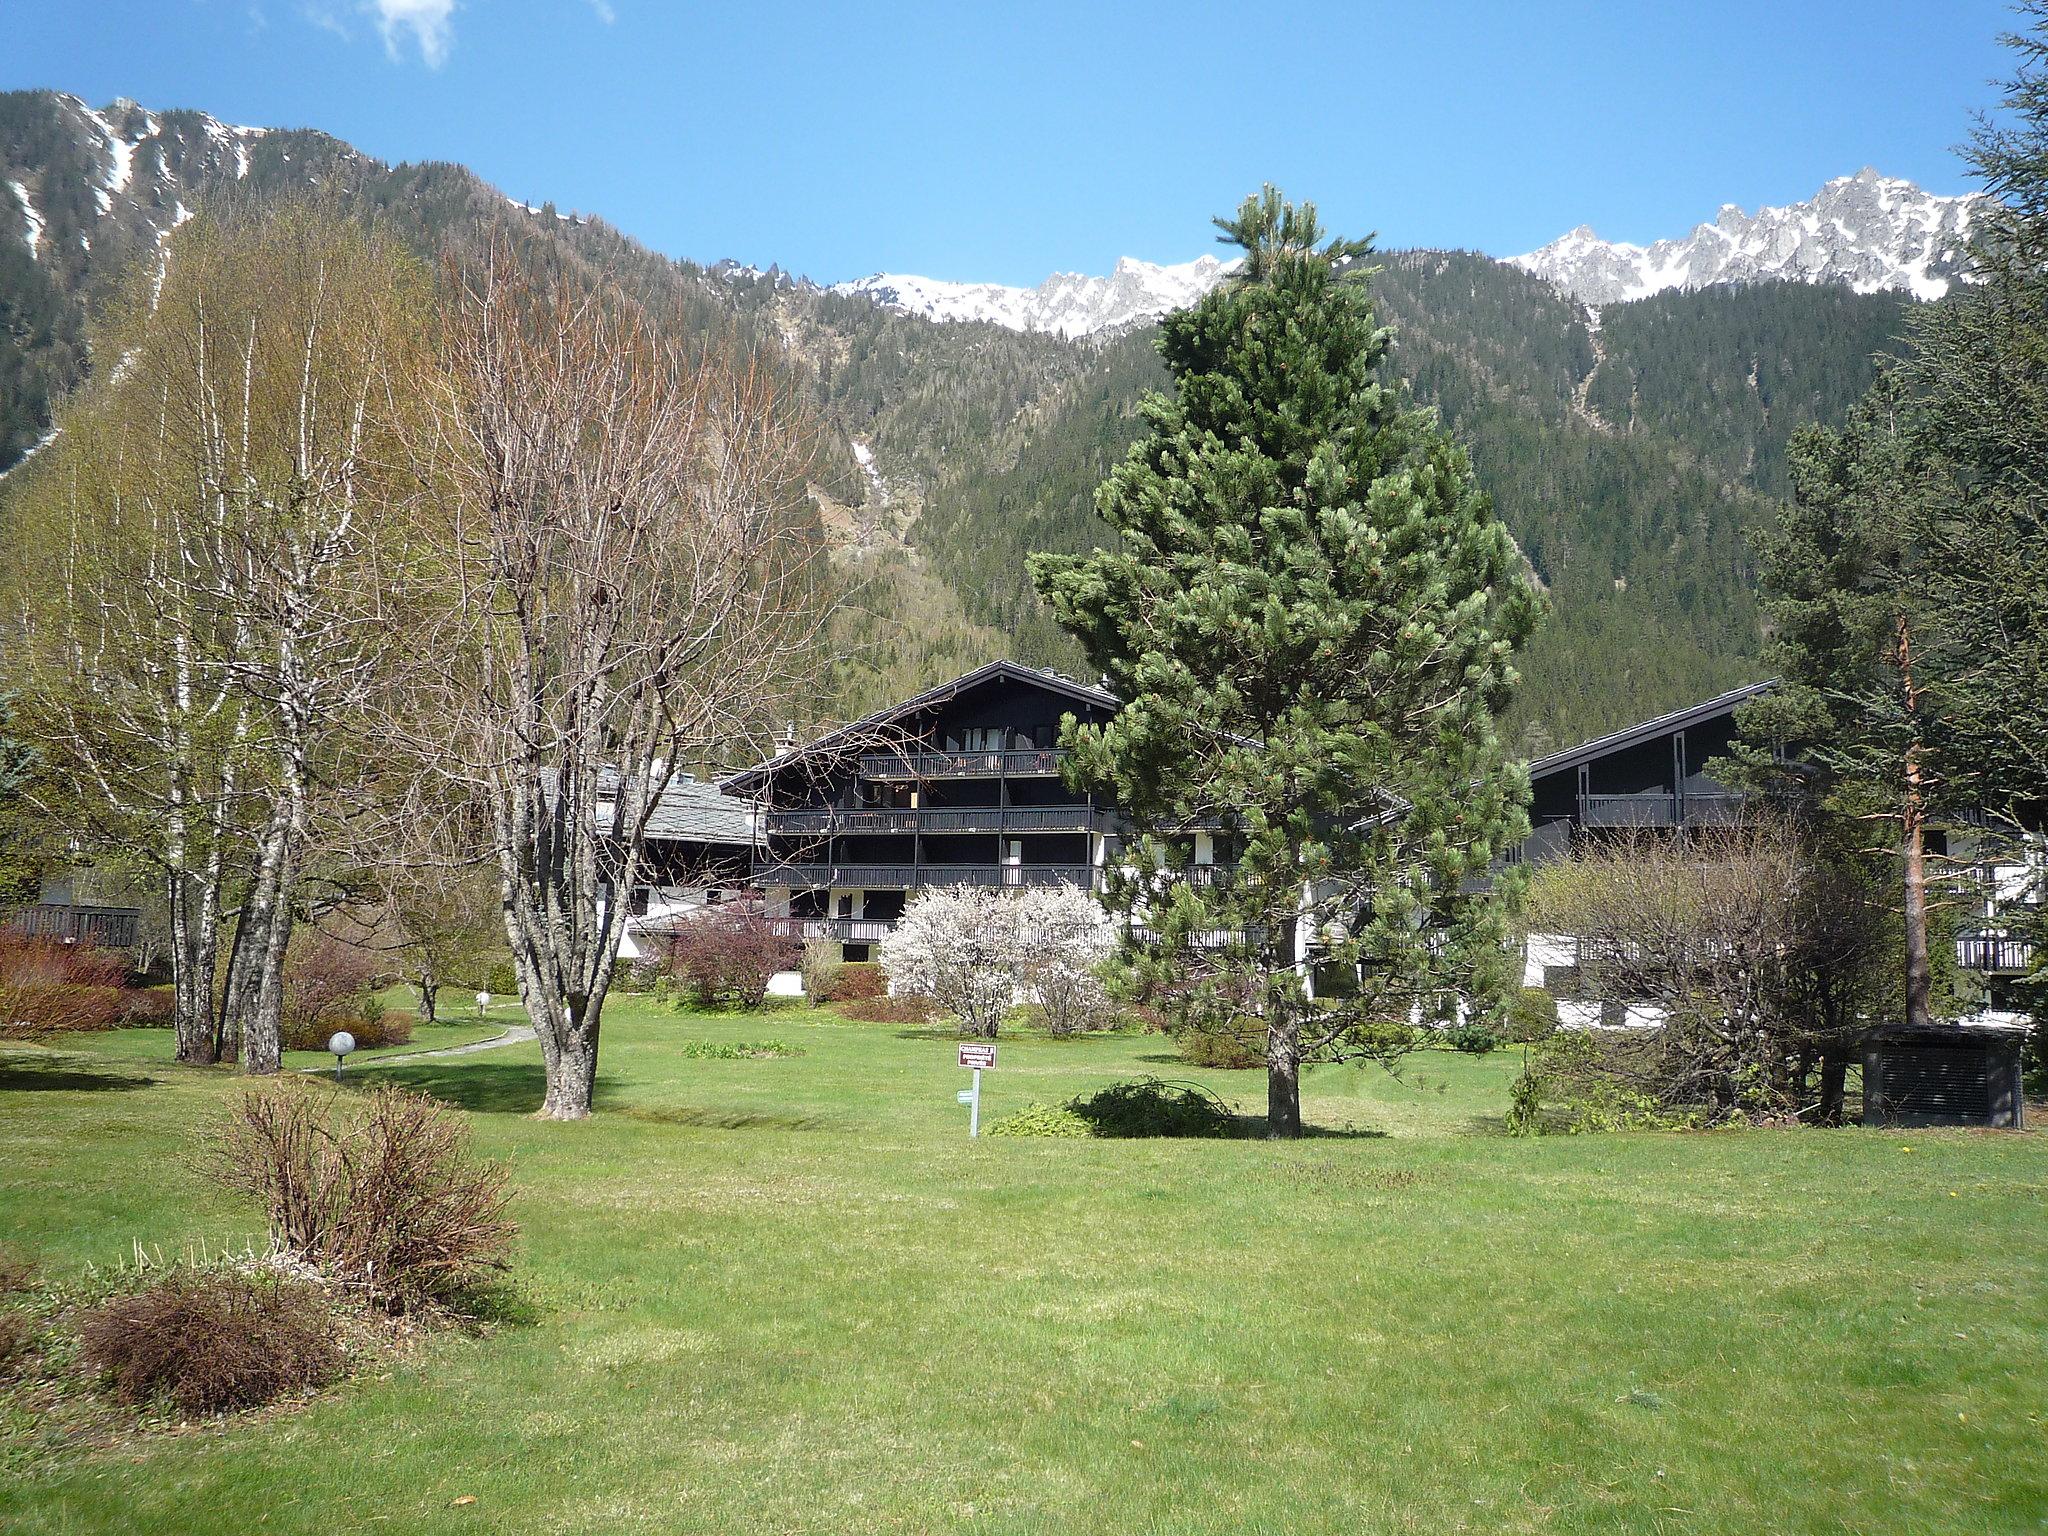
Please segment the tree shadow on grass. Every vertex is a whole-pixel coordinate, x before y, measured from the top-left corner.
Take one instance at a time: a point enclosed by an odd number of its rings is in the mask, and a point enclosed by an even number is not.
[[[478,1113],[533,1113],[539,1109],[545,1096],[545,1071],[542,1063],[489,1062],[466,1058],[453,1058],[407,1066],[396,1061],[384,1066],[367,1062],[362,1069],[343,1075],[342,1086],[363,1089],[390,1084],[428,1095],[447,1104]],[[601,1101],[604,1089],[600,1081],[598,1093]]]
[[[109,1069],[82,1070],[63,1062],[42,1062],[29,1057],[0,1060],[0,1093],[15,1091],[73,1091],[84,1092],[131,1091],[158,1085],[161,1079],[124,1073]]]
[[[621,1114],[636,1121],[669,1126],[727,1130],[747,1130],[766,1129],[800,1131],[827,1129],[830,1123],[817,1117],[733,1111],[721,1111],[697,1107],[653,1109],[635,1107],[622,1109]]]

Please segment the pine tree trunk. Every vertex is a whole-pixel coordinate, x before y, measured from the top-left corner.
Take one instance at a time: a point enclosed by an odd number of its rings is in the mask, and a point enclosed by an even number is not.
[[[1267,1036],[1268,1091],[1267,1133],[1270,1138],[1299,1138],[1303,1132],[1300,1104],[1300,1025],[1291,1011],[1279,1011],[1269,1020]]]
[[[1904,918],[1906,961],[1905,1022],[1909,1028],[1925,1028],[1932,1019],[1932,972],[1928,930],[1925,854],[1925,805],[1926,779],[1920,744],[1916,741],[1906,749],[1904,764],[1906,790],[1903,814],[1902,851],[1904,870]],[[1903,613],[1896,623],[1897,658],[1908,716],[1917,720],[1919,693],[1915,680],[1912,627]]]
[[[1904,884],[1904,919],[1906,960],[1905,1021],[1910,1028],[1925,1028],[1931,1020],[1932,973],[1928,926],[1924,838],[1924,813],[1921,798],[1909,766],[1909,785],[1903,842]]]

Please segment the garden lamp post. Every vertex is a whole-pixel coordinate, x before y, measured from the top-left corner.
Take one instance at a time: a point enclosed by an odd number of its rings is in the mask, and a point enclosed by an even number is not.
[[[334,1056],[336,1061],[335,1074],[337,1082],[342,1079],[344,1058],[357,1047],[354,1037],[348,1031],[338,1031],[332,1035],[327,1043],[327,1048]]]

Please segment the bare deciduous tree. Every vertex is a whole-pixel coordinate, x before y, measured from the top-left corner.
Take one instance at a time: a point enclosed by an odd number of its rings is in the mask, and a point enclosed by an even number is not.
[[[1828,858],[1808,827],[1772,813],[1754,813],[1736,824],[1692,829],[1682,839],[1641,828],[1623,832],[1540,869],[1531,883],[1526,911],[1530,930],[1576,938],[1580,993],[1613,1005],[1636,1005],[1658,1022],[1614,1035],[1600,1065],[1630,1089],[1668,1107],[1698,1108],[1716,1116],[1741,1109],[1840,1116],[1845,1057],[1862,1031],[1901,997],[1888,958],[1884,896],[1868,870],[1847,859]]]
[[[8,529],[19,555],[9,606],[34,727],[75,804],[95,808],[81,832],[159,870],[169,903],[179,1059],[215,1061],[228,1034],[238,1033],[245,1070],[277,1071],[281,974],[293,893],[314,820],[316,791],[344,777],[342,741],[360,702],[382,686],[397,582],[380,565],[392,505],[390,447],[419,332],[419,276],[382,237],[319,209],[290,204],[259,216],[196,220],[178,233],[157,272],[141,274],[101,350],[120,360],[35,467]],[[215,1011],[217,958],[233,888],[244,889],[223,1009]]]
[[[783,382],[756,359],[716,351],[695,356],[615,291],[577,292],[565,278],[528,275],[500,243],[471,270],[454,273],[441,388],[418,441],[431,468],[428,524],[446,592],[429,645],[440,676],[413,696],[416,745],[431,774],[488,804],[506,934],[547,1069],[543,1118],[580,1119],[591,1109],[601,1022],[651,812],[676,771],[761,756],[776,717],[809,683],[820,614],[811,600],[814,539],[805,488],[811,437]]]

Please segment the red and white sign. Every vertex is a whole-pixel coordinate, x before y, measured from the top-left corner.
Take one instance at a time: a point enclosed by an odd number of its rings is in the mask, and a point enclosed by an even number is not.
[[[959,1067],[979,1070],[992,1069],[996,1066],[997,1046],[991,1043],[974,1043],[962,1042],[958,1048]]]

